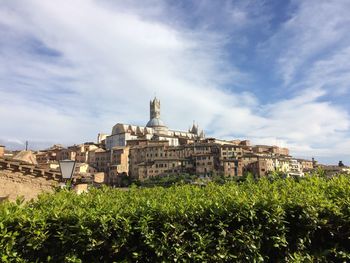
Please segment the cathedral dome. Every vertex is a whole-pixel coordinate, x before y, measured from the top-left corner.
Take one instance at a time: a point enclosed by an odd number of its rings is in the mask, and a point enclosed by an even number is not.
[[[149,120],[146,126],[147,127],[165,127],[165,124],[158,118],[151,118],[153,119]]]

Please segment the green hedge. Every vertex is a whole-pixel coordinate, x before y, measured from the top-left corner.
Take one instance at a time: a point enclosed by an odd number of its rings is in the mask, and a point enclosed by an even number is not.
[[[94,189],[87,193],[78,196],[72,192],[65,191],[40,196],[38,201],[26,203],[4,203],[0,205],[0,252],[2,262],[189,262],[345,262],[350,260],[350,179],[344,175],[330,180],[312,177],[297,181],[290,179],[277,179],[271,182],[267,179],[262,179],[256,182],[249,180],[243,183],[228,183],[224,185],[209,184],[205,187],[187,185],[164,188],[159,187],[143,189],[133,188],[129,191],[122,191],[108,188]]]

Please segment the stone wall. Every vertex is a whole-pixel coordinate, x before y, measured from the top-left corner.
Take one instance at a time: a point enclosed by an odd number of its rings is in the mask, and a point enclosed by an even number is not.
[[[59,183],[53,180],[48,180],[42,177],[37,177],[30,175],[23,175],[22,173],[9,170],[0,170],[0,199],[7,196],[9,200],[15,200],[19,196],[23,196],[26,200],[30,200],[37,197],[37,195],[43,192],[52,192],[54,187]]]

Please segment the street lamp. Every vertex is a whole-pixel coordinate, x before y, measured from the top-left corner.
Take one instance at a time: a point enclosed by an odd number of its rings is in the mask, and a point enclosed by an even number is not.
[[[62,177],[66,183],[69,180],[71,180],[74,173],[76,161],[74,160],[60,160],[59,163],[59,165]]]

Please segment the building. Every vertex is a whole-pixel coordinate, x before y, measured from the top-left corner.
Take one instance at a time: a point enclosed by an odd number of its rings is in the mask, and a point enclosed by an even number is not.
[[[291,159],[290,162],[289,166],[289,170],[287,174],[289,176],[295,176],[299,177],[304,176],[304,173],[302,171],[302,165],[295,159]]]
[[[138,140],[136,145],[136,141],[131,142],[134,146],[130,147],[129,162],[129,176],[133,179],[143,180],[152,177],[160,176],[164,174],[176,173],[181,170],[181,160],[177,151],[177,147],[170,147],[169,141]]]
[[[242,176],[243,174],[243,164],[241,160],[239,159],[235,159],[231,160],[222,160],[221,163],[222,168],[220,169],[223,171],[223,175],[229,177],[238,176]]]
[[[1,145],[0,146],[0,158],[4,158],[5,154],[5,146]]]
[[[89,159],[88,163],[98,172],[103,172],[108,173],[110,168],[111,158],[111,152],[110,150],[106,150],[102,148],[96,148],[98,149],[91,150],[89,153]]]
[[[89,165],[90,164],[84,163],[76,163],[75,168],[75,174],[88,174],[90,172]]]
[[[121,183],[122,178],[123,178],[129,174],[129,153],[130,147],[128,146],[122,147],[124,146],[117,146],[111,149],[111,160],[108,174],[107,178],[107,182],[112,185],[120,185]]]
[[[268,175],[268,161],[265,159],[258,159],[257,161],[249,163],[246,167],[246,170],[250,172],[256,177],[260,177]]]
[[[242,160],[238,157],[242,155],[242,147],[235,145],[231,145],[208,142],[205,140],[201,140],[184,145],[174,146],[169,145],[169,142],[165,140],[160,141],[144,140],[133,140],[130,147],[129,162],[129,174],[134,179],[143,180],[148,178],[172,174],[187,173],[202,176],[210,176],[214,174],[221,174],[227,176],[243,176],[243,169]]]
[[[40,151],[35,153],[36,159],[39,164],[44,164],[49,163],[49,157],[47,152],[45,151]]]
[[[77,148],[75,145],[67,148],[63,148],[56,152],[56,161],[67,160],[76,160],[77,156]]]
[[[181,144],[181,142],[186,142],[189,140],[193,140],[205,137],[204,132],[199,130],[198,125],[193,124],[191,129],[187,132],[181,131],[170,130],[164,123],[160,118],[160,100],[154,97],[153,101],[150,101],[150,118],[146,125],[147,126],[141,126],[126,124],[117,123],[117,124],[113,126],[111,135],[106,136],[106,149],[109,150],[116,146],[126,146],[127,141],[132,140],[143,139],[152,140],[164,140],[168,141],[170,146],[177,146]]]
[[[276,146],[260,145],[256,145],[252,147],[252,151],[257,154],[261,154],[277,156],[288,156],[289,154],[289,149]]]
[[[245,171],[248,171],[252,173],[257,177],[265,176],[274,172],[281,172],[287,175],[295,176],[300,175],[298,176],[303,176],[301,164],[296,160],[292,159],[288,156],[274,156],[268,155],[247,154],[242,158]]]
[[[103,144],[105,142],[106,138],[108,135],[109,134],[99,133],[97,137],[97,144]]]
[[[89,160],[89,153],[94,150],[98,149],[98,147],[93,143],[92,142],[88,142],[88,143],[81,144],[74,147],[72,150],[75,151],[75,156],[76,154],[75,160],[80,163],[87,163]]]
[[[97,143],[89,142],[64,148],[60,145],[56,145],[46,150],[37,153],[37,160],[41,163],[50,163],[66,159],[76,160],[81,174],[89,174],[97,172],[104,174],[104,182],[114,185],[120,185],[121,180],[128,179],[143,180],[154,177],[185,173],[201,176],[209,176],[217,174],[227,176],[241,176],[246,172],[251,171],[257,176],[265,176],[274,171],[280,171],[284,173],[296,173],[300,170],[309,169],[315,162],[304,160],[292,160],[287,148],[265,145],[251,145],[250,140],[224,140],[213,138],[206,138],[204,132],[194,123],[188,131],[178,131],[169,129],[161,118],[161,101],[155,98],[150,103],[150,114],[149,119],[145,126],[118,123],[112,127],[112,131],[110,135],[99,133],[97,137]]]
[[[314,165],[315,164],[313,160],[297,159],[297,160],[301,165],[302,171],[304,172],[313,170],[315,168]]]

